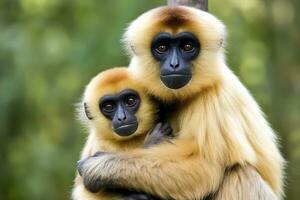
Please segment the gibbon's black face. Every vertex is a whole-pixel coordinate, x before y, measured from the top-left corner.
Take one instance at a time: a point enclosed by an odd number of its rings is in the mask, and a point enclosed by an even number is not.
[[[135,115],[139,107],[140,103],[140,98],[137,92],[131,89],[126,89],[114,95],[106,95],[101,98],[99,103],[99,107],[101,112],[107,119],[111,120],[114,132],[121,136],[128,136],[132,134],[136,131],[138,127],[138,123],[137,119]]]
[[[151,46],[151,50],[153,55],[156,60],[160,61],[160,79],[168,88],[173,89],[178,89],[183,87],[191,80],[192,76],[192,68],[191,61],[197,57],[200,51],[200,43],[196,36],[191,33],[187,32],[181,32],[176,35],[172,35],[166,32],[162,32],[154,37]]]

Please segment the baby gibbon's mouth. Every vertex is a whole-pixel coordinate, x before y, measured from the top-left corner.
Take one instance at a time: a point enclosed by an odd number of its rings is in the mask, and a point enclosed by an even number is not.
[[[125,124],[115,128],[113,128],[115,133],[119,135],[120,136],[129,136],[133,134],[137,129],[138,128],[138,124],[137,122],[133,122],[135,123]]]

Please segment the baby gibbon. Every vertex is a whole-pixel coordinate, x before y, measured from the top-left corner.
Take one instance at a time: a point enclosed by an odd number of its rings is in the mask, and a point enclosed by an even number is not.
[[[89,131],[89,135],[81,155],[81,160],[91,156],[98,155],[105,151],[114,152],[125,152],[142,146],[147,147],[161,142],[171,136],[172,130],[168,125],[159,123],[154,127],[157,116],[158,106],[145,92],[142,86],[136,83],[132,78],[127,68],[115,68],[102,72],[92,79],[86,88],[80,108],[80,115]],[[145,193],[130,191],[125,189],[108,189],[99,191],[99,184],[102,184],[96,181],[91,187],[85,188],[83,182],[88,181],[77,174],[73,191],[72,196],[74,200],[91,200],[122,199],[127,200],[141,199],[158,199]]]

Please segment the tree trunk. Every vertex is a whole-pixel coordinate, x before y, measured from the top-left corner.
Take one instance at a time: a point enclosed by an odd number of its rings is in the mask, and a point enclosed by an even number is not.
[[[208,11],[208,0],[168,0],[168,4],[169,6],[184,5],[193,7],[206,11]]]

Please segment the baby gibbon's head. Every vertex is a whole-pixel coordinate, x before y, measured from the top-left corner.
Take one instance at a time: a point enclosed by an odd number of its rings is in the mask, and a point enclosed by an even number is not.
[[[83,112],[88,122],[88,126],[92,131],[96,131],[99,136],[106,139],[124,140],[138,135],[145,134],[154,126],[154,123],[157,112],[157,108],[155,104],[145,92],[142,86],[135,81],[127,68],[113,68],[100,73],[90,81],[85,90],[82,103]]]

